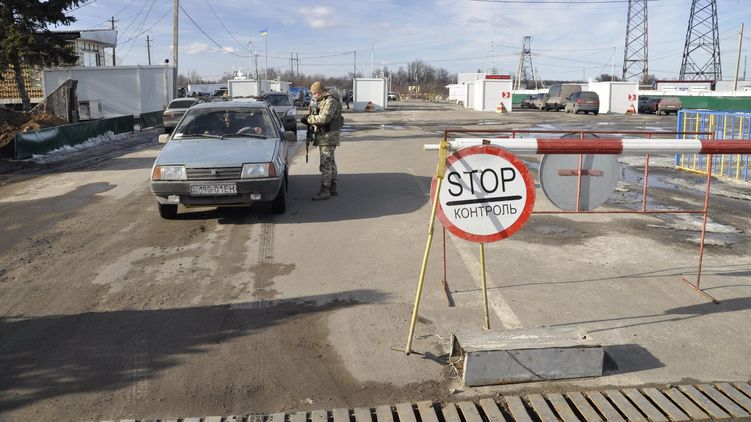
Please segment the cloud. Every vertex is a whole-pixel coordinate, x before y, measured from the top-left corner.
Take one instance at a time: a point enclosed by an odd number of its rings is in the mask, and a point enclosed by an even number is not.
[[[315,6],[310,8],[300,8],[298,13],[302,14],[310,27],[315,29],[324,28],[330,28],[338,26],[333,16],[334,12],[332,8],[324,6]]]
[[[488,24],[491,22],[487,20],[475,17],[471,17],[465,22],[469,25],[476,24]]]
[[[199,42],[194,42],[182,48],[182,51],[186,54],[200,54],[212,51],[210,47],[207,43]]]

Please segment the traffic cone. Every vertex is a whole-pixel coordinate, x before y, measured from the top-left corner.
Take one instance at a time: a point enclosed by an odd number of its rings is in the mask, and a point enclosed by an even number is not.
[[[626,113],[627,114],[635,114],[636,112],[635,108],[633,103],[631,103]]]
[[[501,101],[499,105],[496,109],[496,112],[501,113],[506,113],[508,112],[506,108],[505,107],[504,103]]]

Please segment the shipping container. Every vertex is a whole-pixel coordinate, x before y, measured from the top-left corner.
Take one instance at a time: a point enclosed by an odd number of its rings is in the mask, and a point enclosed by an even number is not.
[[[78,67],[46,69],[42,71],[42,84],[45,98],[67,80],[72,79],[78,81],[76,93],[79,103],[98,105],[96,111],[99,112],[98,104],[101,104],[101,117],[113,117],[127,115],[134,115],[163,110],[173,98],[173,68],[169,66],[158,65],[154,66]]]
[[[372,111],[380,111],[384,109],[388,106],[386,80],[382,78],[357,78],[353,80],[353,109],[356,111],[364,111],[370,102],[373,108]]]

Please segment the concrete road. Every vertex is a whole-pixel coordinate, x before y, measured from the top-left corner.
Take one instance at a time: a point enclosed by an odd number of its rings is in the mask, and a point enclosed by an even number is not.
[[[390,112],[345,115],[344,143],[337,151],[341,195],[329,201],[311,202],[318,185],[318,153],[312,150],[309,164],[299,147],[292,161],[288,213],[277,217],[260,205],[247,209],[181,209],[177,221],[160,220],[148,183],[150,167],[159,150],[155,132],[106,161],[93,161],[86,154],[70,157],[66,165],[22,167],[23,178],[6,173],[0,199],[0,420],[85,420],[251,413],[379,405],[418,400],[451,400],[510,391],[552,391],[566,388],[750,379],[751,287],[749,184],[718,182],[714,186],[701,287],[722,302],[714,305],[680,280],[696,278],[700,219],[694,216],[592,215],[534,215],[516,236],[486,246],[492,330],[570,325],[589,329],[592,338],[606,346],[608,360],[603,378],[478,388],[464,388],[447,363],[446,351],[451,333],[483,326],[478,246],[448,235],[446,249],[451,308],[441,287],[441,232],[437,230],[411,356],[403,353],[430,213],[429,187],[437,156],[422,150],[423,143],[437,143],[444,127],[640,130],[673,130],[676,117],[640,116],[590,116],[528,111],[504,114],[472,112],[447,104],[397,102]],[[667,210],[703,207],[702,178],[669,169],[670,158],[655,158],[648,204]],[[622,179],[605,209],[633,209],[641,205],[641,159],[622,158]],[[554,209],[538,188],[535,211]],[[523,157],[534,171],[538,157]]]

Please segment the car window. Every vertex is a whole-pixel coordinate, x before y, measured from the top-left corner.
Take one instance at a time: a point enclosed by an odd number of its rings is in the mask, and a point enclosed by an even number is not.
[[[169,103],[168,108],[172,109],[179,108],[188,108],[198,103],[196,102],[198,101],[187,99],[189,100],[183,99],[179,99],[181,100],[174,100]]]
[[[174,132],[173,139],[187,138],[193,136],[209,135],[222,136],[239,135],[274,137],[279,137],[278,132],[272,119],[265,108],[231,107],[223,107],[221,108],[195,108],[189,110]]]
[[[598,99],[598,95],[594,92],[582,92],[580,95],[581,98],[586,99]]]
[[[270,105],[273,106],[291,106],[292,104],[289,97],[285,95],[271,95],[269,96],[263,96],[262,99]]]

